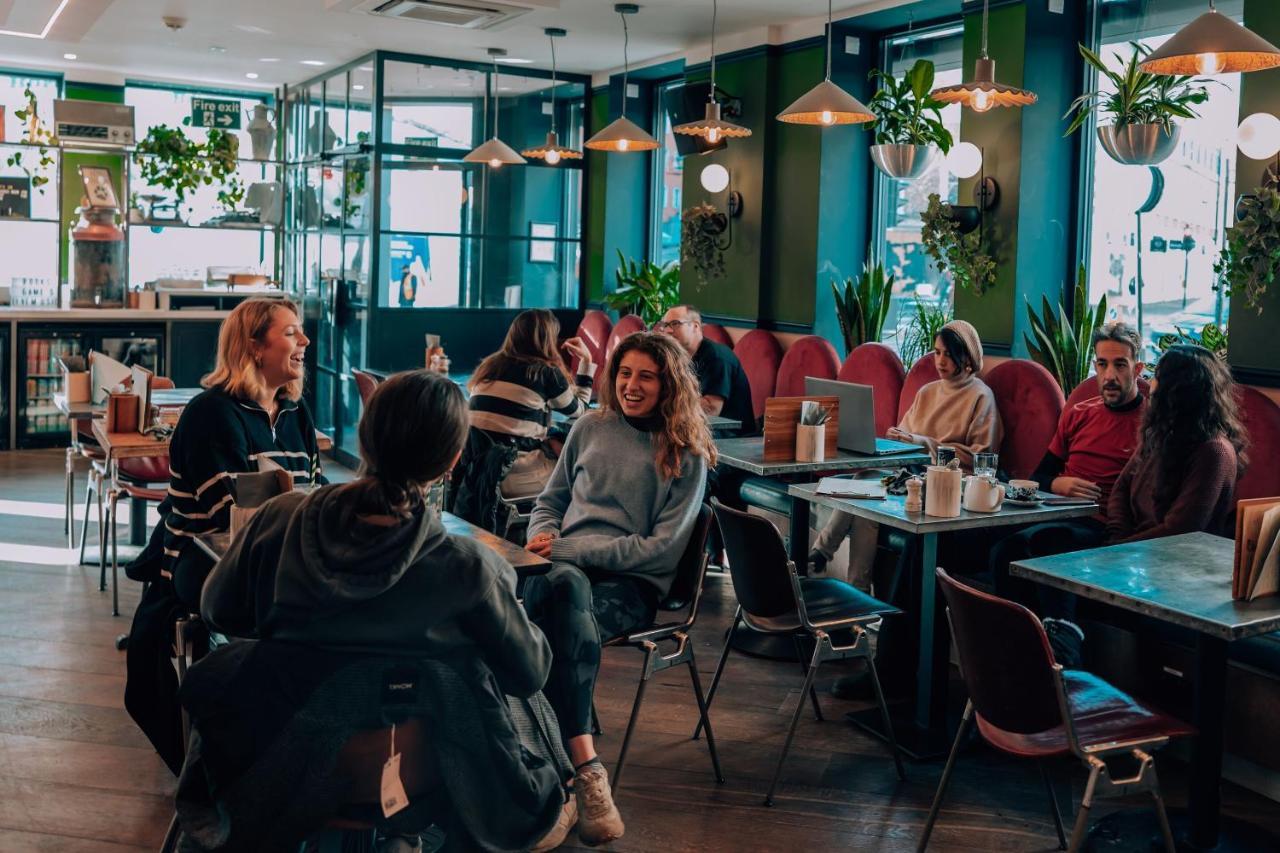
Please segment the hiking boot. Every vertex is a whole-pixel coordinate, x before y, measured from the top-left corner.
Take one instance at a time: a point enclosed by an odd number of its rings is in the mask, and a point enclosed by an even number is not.
[[[1085,637],[1083,630],[1074,623],[1067,620],[1049,617],[1041,620],[1056,662],[1068,669],[1079,669],[1083,662],[1082,650]]]
[[[574,782],[578,808],[578,822],[577,827],[579,839],[588,846],[594,846],[610,842],[623,836],[625,828],[619,812],[613,801],[606,771],[602,764],[597,761],[592,761],[577,771]]]
[[[577,799],[570,791],[562,807],[556,822],[543,838],[532,847],[530,853],[543,853],[559,847],[565,840],[569,832],[577,822],[578,816]]]

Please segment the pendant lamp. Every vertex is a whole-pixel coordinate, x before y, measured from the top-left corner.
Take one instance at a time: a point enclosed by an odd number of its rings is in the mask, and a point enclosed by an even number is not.
[[[988,55],[988,11],[989,0],[984,0],[983,11],[981,56],[975,63],[974,80],[962,84],[936,89],[930,94],[933,98],[947,104],[958,103],[979,112],[985,112],[994,107],[1019,107],[1032,105],[1038,100],[1034,92],[995,82],[995,63]]]
[[[524,164],[528,161],[498,138],[499,104],[498,69],[497,58],[506,55],[506,50],[499,48],[490,48],[488,52],[491,57],[493,65],[493,99],[494,105],[493,136],[463,157],[463,162],[483,163],[495,169],[507,164],[514,165]]]
[[[865,123],[875,121],[875,115],[863,103],[831,81],[832,47],[832,2],[828,0],[828,14],[825,79],[818,84],[777,115],[778,120],[794,124],[825,126]]]
[[[628,98],[628,89],[629,63],[628,59],[629,35],[625,16],[635,14],[639,11],[639,6],[632,3],[618,3],[613,7],[622,19],[624,34],[624,70],[622,90],[622,108],[620,116],[592,137],[584,144],[587,149],[622,153],[634,151],[645,151],[657,149],[661,146],[652,136],[626,117],[626,105]]]
[[[1138,65],[1143,72],[1159,75],[1196,75],[1259,71],[1280,67],[1280,49],[1230,18],[1217,12],[1214,0],[1209,1],[1209,10],[1184,27]]]
[[[693,121],[680,124],[673,128],[674,133],[691,136],[700,136],[713,145],[724,138],[744,138],[753,135],[750,129],[721,119],[721,106],[715,99],[715,76],[716,64],[715,43],[717,8],[717,0],[713,0],[713,9],[711,39],[711,53],[710,86],[704,119],[700,121]]]
[[[527,158],[541,159],[549,165],[556,165],[563,159],[579,159],[583,157],[582,152],[559,145],[556,127],[556,106],[557,68],[555,52],[555,39],[567,35],[567,31],[560,28],[545,28],[544,33],[548,36],[551,46],[552,70],[551,97],[551,128],[543,145],[523,150],[520,154]]]

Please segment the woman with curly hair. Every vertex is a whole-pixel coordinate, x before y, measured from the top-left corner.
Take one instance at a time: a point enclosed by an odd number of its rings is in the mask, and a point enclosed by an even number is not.
[[[596,755],[591,734],[592,700],[602,643],[652,624],[660,600],[668,593],[698,514],[708,468],[716,463],[716,451],[700,405],[700,389],[686,352],[667,335],[639,332],[623,340],[611,357],[600,397],[600,409],[582,416],[570,432],[556,466],[531,515],[527,549],[554,561],[550,573],[526,581],[523,604],[550,641],[554,662],[544,691],[560,719],[561,733],[575,767],[579,837],[589,846],[622,837],[624,825],[612,800],[605,769]]]
[[[1170,347],[1157,364],[1150,397],[1141,428],[1139,449],[1125,466],[1112,490],[1108,508],[1108,542],[1129,542],[1198,531],[1230,534],[1226,527],[1234,505],[1234,484],[1246,465],[1247,438],[1237,410],[1231,376],[1223,363],[1206,349],[1192,344]]]

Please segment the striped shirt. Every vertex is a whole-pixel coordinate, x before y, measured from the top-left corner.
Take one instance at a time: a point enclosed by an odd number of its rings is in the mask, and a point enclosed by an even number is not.
[[[546,438],[552,410],[571,418],[582,415],[590,398],[594,365],[581,364],[572,386],[561,370],[549,365],[511,362],[500,367],[494,377],[475,384],[470,393],[470,422],[473,427],[499,434],[537,440]]]
[[[231,484],[234,474],[261,470],[269,461],[291,472],[295,485],[313,484],[320,478],[320,464],[313,420],[304,403],[281,399],[274,426],[266,412],[255,402],[236,398],[215,387],[196,396],[184,409],[170,444],[170,481],[167,498],[159,508],[164,527],[162,568],[167,573],[195,535],[230,529]]]

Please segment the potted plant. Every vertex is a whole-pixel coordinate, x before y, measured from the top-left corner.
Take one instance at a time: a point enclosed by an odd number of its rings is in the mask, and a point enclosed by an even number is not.
[[[1180,344],[1192,344],[1204,347],[1212,352],[1221,360],[1225,361],[1227,357],[1228,341],[1227,332],[1221,327],[1211,322],[1206,324],[1198,331],[1193,329],[1189,330],[1175,326],[1175,332],[1161,335],[1156,341],[1156,349],[1162,353],[1166,351],[1172,346]]]
[[[876,117],[875,144],[870,149],[872,159],[878,169],[890,177],[907,180],[916,178],[926,170],[939,150],[945,154],[953,143],[952,135],[941,122],[941,110],[945,105],[931,96],[935,72],[934,63],[920,58],[900,81],[880,69],[872,69],[869,79],[879,79],[882,84],[867,106]]]
[[[50,152],[50,146],[57,146],[57,139],[39,117],[36,95],[28,88],[23,91],[27,104],[23,109],[14,111],[14,116],[24,123],[22,143],[38,146],[35,163],[29,167],[24,161],[22,150],[15,151],[6,158],[7,165],[21,169],[30,180],[32,186],[42,195],[50,179],[46,173],[55,161]]]
[[[238,176],[238,136],[215,128],[207,130],[206,142],[201,147],[208,166],[208,179],[205,183],[216,183],[222,185],[217,194],[217,199],[227,210],[233,210],[244,197],[245,188]]]
[[[695,270],[701,283],[705,285],[709,280],[723,277],[725,273],[724,251],[728,248],[728,242],[721,243],[720,236],[726,232],[729,226],[729,217],[710,204],[703,203],[685,210],[682,215],[682,256]]]
[[[934,193],[929,196],[928,208],[922,214],[921,242],[940,272],[950,274],[955,285],[967,288],[980,295],[995,283],[996,260],[982,248],[981,230],[966,230],[962,214],[974,209],[956,208],[941,201],[938,194]]]
[[[881,340],[883,328],[890,306],[895,276],[886,274],[882,263],[868,259],[864,264],[862,272],[857,279],[845,279],[843,292],[835,280],[831,282],[837,317],[844,339],[846,355],[862,343]]]
[[[1097,305],[1091,309],[1088,302],[1087,276],[1083,263],[1078,268],[1071,306],[1058,304],[1056,313],[1046,296],[1042,300],[1042,312],[1038,315],[1027,302],[1028,319],[1032,332],[1024,336],[1030,356],[1053,374],[1065,394],[1069,395],[1088,374],[1093,355],[1091,340],[1094,330],[1102,325],[1107,316],[1107,301],[1104,294]]]
[[[908,323],[901,335],[899,350],[903,363],[909,367],[926,354],[932,351],[935,339],[942,328],[952,319],[949,307],[945,302],[935,303],[923,302],[917,297],[914,302]]]
[[[1237,206],[1235,224],[1225,231],[1226,240],[1214,268],[1219,280],[1217,287],[1221,287],[1227,296],[1242,292],[1248,306],[1261,314],[1263,309],[1263,298],[1280,273],[1280,187],[1263,185],[1256,193],[1242,196]]]
[[[618,311],[635,313],[648,325],[658,322],[668,309],[679,303],[680,277],[679,263],[672,262],[662,266],[649,262],[626,259],[619,249],[618,254],[619,264],[615,272],[617,286],[614,292],[605,295],[604,302],[607,307]]]
[[[1126,165],[1156,165],[1169,157],[1175,149],[1180,131],[1172,119],[1198,117],[1192,106],[1204,103],[1209,97],[1204,85],[1210,81],[1185,76],[1149,74],[1139,69],[1140,62],[1150,53],[1150,49],[1132,42],[1133,53],[1126,62],[1118,53],[1114,57],[1123,66],[1120,71],[1111,71],[1098,55],[1083,45],[1079,45],[1079,52],[1088,64],[1111,83],[1115,91],[1094,90],[1075,99],[1064,118],[1074,110],[1075,116],[1064,135],[1076,132],[1093,113],[1100,119],[1097,134],[1102,147],[1113,160]]]
[[[149,184],[172,191],[178,204],[185,202],[187,195],[203,186],[219,184],[217,199],[228,209],[234,208],[244,196],[244,187],[238,177],[238,138],[233,134],[217,129],[208,129],[206,141],[201,143],[191,139],[181,129],[158,125],[149,128],[147,134],[136,146],[134,158],[141,178]]]

